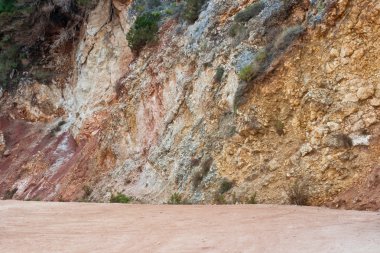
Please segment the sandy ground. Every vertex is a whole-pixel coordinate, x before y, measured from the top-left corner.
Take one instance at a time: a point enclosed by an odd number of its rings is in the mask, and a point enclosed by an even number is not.
[[[288,206],[254,205],[219,206],[167,206],[104,204],[29,202],[8,201],[0,201],[0,253],[13,252],[108,252],[238,252],[300,252],[304,253],[311,252],[321,253],[332,252],[342,253],[347,252],[380,253],[380,213],[334,210],[319,208]]]

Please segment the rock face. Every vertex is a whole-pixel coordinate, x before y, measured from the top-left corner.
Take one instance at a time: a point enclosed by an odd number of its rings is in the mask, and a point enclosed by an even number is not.
[[[3,154],[6,148],[5,141],[4,137],[3,132],[0,131],[0,154]]]
[[[262,11],[244,24],[236,24],[234,17],[237,12],[247,7],[247,1],[231,1],[209,0],[194,25],[173,17],[165,18],[161,25],[158,43],[148,46],[137,56],[132,54],[124,37],[135,20],[130,1],[104,1],[90,14],[73,61],[75,68],[62,89],[35,84],[34,92],[25,92],[31,88],[20,87],[17,105],[12,104],[12,95],[4,95],[1,101],[3,117],[0,129],[11,142],[12,155],[0,161],[0,194],[18,188],[14,197],[22,199],[39,198],[49,200],[79,200],[85,197],[94,201],[108,201],[112,193],[120,192],[134,197],[138,202],[165,203],[172,194],[177,192],[192,203],[210,203],[222,198],[229,202],[246,202],[254,193],[259,203],[288,203],[288,190],[295,182],[302,181],[306,188],[309,204],[322,205],[331,202],[338,203],[341,195],[348,202],[345,192],[360,188],[360,194],[378,190],[378,186],[366,189],[362,183],[379,164],[379,121],[380,79],[378,75],[380,67],[378,38],[380,34],[380,6],[374,1],[345,0],[341,1],[289,1],[291,5],[279,0],[266,1]],[[25,134],[30,131],[41,140],[31,140],[28,146],[23,140],[16,141],[10,128],[13,124],[26,124]],[[242,81],[238,74],[248,65],[253,64],[260,58],[260,71],[250,82]],[[379,209],[380,199],[372,199],[368,205],[362,201],[360,208]],[[27,159],[14,155],[17,150],[30,153]],[[220,82],[214,81],[217,70],[224,69]],[[241,28],[233,37],[231,32],[237,25]],[[226,182],[230,182],[228,189],[221,191]],[[16,167],[18,172],[14,175],[9,172]],[[42,101],[48,101],[49,106],[42,106]],[[36,96],[38,103],[29,102]],[[32,121],[36,123],[24,123],[19,120]]]

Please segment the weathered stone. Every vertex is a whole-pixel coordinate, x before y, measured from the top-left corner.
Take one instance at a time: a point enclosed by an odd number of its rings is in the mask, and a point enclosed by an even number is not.
[[[343,102],[358,102],[359,100],[356,94],[350,93],[349,93],[345,95],[343,99]]]
[[[89,17],[87,28],[86,32],[91,36],[95,36],[100,30],[111,18],[111,0],[104,0],[106,1],[101,1],[93,11]]]
[[[374,107],[376,107],[380,106],[380,99],[378,98],[374,98],[370,100],[370,105]]]
[[[0,154],[4,152],[6,148],[5,141],[4,137],[3,132],[0,131]]]
[[[354,52],[354,50],[348,45],[344,46],[341,49],[340,56],[343,57],[347,57],[351,56]]]
[[[377,122],[377,116],[376,112],[372,111],[368,113],[367,112],[364,116],[363,114],[363,120],[367,128],[368,127],[372,125]]]
[[[337,58],[339,55],[339,51],[337,49],[333,48],[330,50],[330,56],[333,58]]]
[[[356,60],[357,60],[361,59],[364,55],[365,54],[365,50],[362,48],[361,48],[357,50],[353,53],[352,58]]]
[[[369,98],[369,97],[373,96],[375,91],[373,86],[371,85],[367,85],[369,86],[361,87],[359,88],[357,92],[357,96],[360,100],[364,100]]]
[[[309,143],[305,143],[307,144],[303,144],[300,149],[301,150],[299,150],[302,157],[303,157],[312,152],[313,150],[313,149]]]
[[[340,129],[340,125],[338,123],[334,122],[328,122],[327,125],[329,127],[330,131],[336,131]]]
[[[6,149],[3,154],[4,157],[8,157],[11,153],[9,149]]]
[[[279,163],[276,159],[272,159],[268,164],[268,166],[270,170],[270,171],[274,171],[278,169],[278,167],[279,169],[281,165]]]
[[[369,146],[369,144],[371,137],[370,135],[360,135],[358,136],[351,136],[353,146]]]

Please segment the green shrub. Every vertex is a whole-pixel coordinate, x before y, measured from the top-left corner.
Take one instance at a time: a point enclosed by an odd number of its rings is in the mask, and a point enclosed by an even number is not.
[[[6,191],[4,196],[3,198],[4,200],[11,199],[12,199],[14,195],[17,191],[19,189],[15,188],[11,190],[8,190]]]
[[[241,80],[246,81],[250,81],[251,79],[252,74],[253,76],[253,71],[250,64],[246,66],[241,69],[238,75]]]
[[[4,12],[11,12],[15,10],[15,5],[14,7],[15,0],[0,0],[0,14]]]
[[[214,75],[214,80],[216,83],[220,83],[222,80],[224,73],[224,68],[221,66],[219,66],[216,70],[215,77]]]
[[[58,123],[55,127],[50,130],[50,134],[52,137],[56,135],[55,134],[59,132],[60,130],[61,132],[61,127],[65,124],[67,123],[63,120],[59,122]]]
[[[175,193],[173,194],[172,194],[167,203],[173,205],[178,205],[183,203],[182,198],[182,197],[179,193]]]
[[[288,189],[288,194],[287,192],[288,198],[290,203],[294,205],[307,205],[308,203],[309,195],[308,190],[305,184],[305,183],[302,182],[298,180],[296,180]]]
[[[151,12],[158,9],[161,5],[162,4],[160,0],[134,0],[132,4],[132,10],[138,14],[139,15],[143,14],[141,13]]]
[[[81,200],[84,201],[88,201],[90,197],[91,193],[92,195],[93,190],[90,186],[86,185],[82,187],[83,191],[84,192]]]
[[[224,196],[222,194],[218,193],[217,192],[214,196],[213,203],[219,205],[223,205],[227,204],[227,201],[226,201]]]
[[[251,81],[261,73],[267,66],[269,61],[269,57],[267,49],[261,49],[256,53],[254,58],[252,62],[248,65],[241,69],[238,75],[240,79],[247,82]]]
[[[256,193],[255,193],[251,195],[248,199],[246,203],[249,204],[257,204],[256,195]]]
[[[115,195],[112,194],[112,195],[110,199],[110,203],[129,203],[131,200],[131,198],[121,193],[118,193]]]
[[[15,76],[11,78],[11,72],[17,70],[20,64],[20,51],[18,46],[14,45],[10,39],[6,37],[3,37],[2,41],[0,43],[0,50],[1,48],[0,55],[0,86],[5,87],[9,87],[11,82],[16,82],[16,78]]]
[[[206,0],[186,0],[186,3],[184,11],[184,18],[191,23],[194,23],[198,18],[201,11],[202,6],[205,4]]]
[[[351,137],[346,134],[338,134],[334,135],[334,137],[336,140],[336,146],[339,147],[345,148],[349,148],[353,146],[353,142]]]
[[[158,22],[160,18],[159,14],[146,13],[137,17],[136,21],[130,30],[127,35],[128,44],[133,51],[139,52],[144,46],[157,40],[157,34],[159,30]]]
[[[283,30],[280,35],[276,38],[276,40],[274,44],[274,48],[278,51],[282,51],[286,49],[292,42],[304,32],[305,28],[299,25],[297,25],[295,26],[289,27]]]
[[[248,65],[241,69],[238,75],[240,79],[247,82],[251,81],[257,76],[260,71],[260,67],[255,63],[252,63]]]
[[[202,181],[204,176],[202,172],[203,171],[198,171],[194,173],[192,179],[193,187],[196,188],[197,188]]]
[[[237,13],[234,19],[237,22],[246,22],[248,21],[259,14],[265,7],[265,5],[263,1],[259,1],[250,5],[243,10]]]
[[[244,26],[242,24],[234,22],[231,27],[228,33],[230,37],[236,37],[236,36],[244,31]]]
[[[228,180],[229,179],[223,179],[220,185],[219,192],[221,194],[223,194],[229,191],[233,186],[233,182]]]
[[[75,2],[78,6],[83,7],[89,9],[91,9],[95,7],[99,0],[75,0]]]
[[[211,167],[213,160],[212,158],[209,158],[202,163],[201,168],[200,170],[195,172],[192,179],[194,189],[195,188],[197,188],[203,179],[208,173]]]
[[[281,136],[285,134],[284,127],[285,127],[283,122],[277,119],[276,121],[275,119],[274,126],[275,129],[277,134]]]
[[[36,80],[42,83],[46,83],[50,81],[55,77],[54,72],[40,69],[33,72],[33,75]]]

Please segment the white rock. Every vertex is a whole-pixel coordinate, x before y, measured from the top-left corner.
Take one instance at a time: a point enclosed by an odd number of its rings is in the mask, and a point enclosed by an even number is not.
[[[365,87],[360,87],[357,92],[357,96],[360,100],[364,100],[369,98],[370,97],[374,95],[375,91],[373,86],[371,85],[369,85]]]
[[[361,135],[359,136],[351,136],[353,146],[369,146],[369,142],[371,138],[371,135]]]
[[[269,166],[270,171],[273,171],[279,168],[280,168],[281,165],[278,163],[276,159],[271,160],[268,164],[268,168]]]
[[[363,116],[363,120],[367,128],[368,127],[372,125],[377,122],[377,116],[376,112],[372,111],[368,113]]]
[[[105,0],[107,1],[100,1],[96,8],[94,9],[89,17],[89,19],[87,25],[87,33],[92,36],[95,36],[106,23],[108,23],[111,17],[111,4],[109,0]]]
[[[303,144],[300,149],[299,151],[300,151],[302,157],[306,156],[308,154],[313,151],[313,149],[309,143],[305,143],[307,144]]]
[[[347,93],[343,99],[343,102],[358,102],[359,100],[358,98],[355,94],[349,93],[348,94]]]
[[[374,98],[369,101],[371,106],[376,107],[380,106],[380,99],[376,98]]]
[[[333,48],[330,50],[330,53],[331,57],[336,58],[339,56],[339,51],[337,49]]]
[[[340,129],[340,125],[338,123],[334,122],[328,122],[327,125],[329,127],[330,131],[336,131]]]
[[[352,58],[356,59],[356,60],[360,59],[364,56],[365,52],[363,48],[359,48],[361,49],[356,50],[352,56]]]
[[[375,95],[377,98],[380,98],[380,82],[378,85],[377,83]]]
[[[9,149],[6,149],[3,154],[5,157],[9,156],[11,153]]]
[[[348,57],[352,55],[354,51],[351,47],[347,46],[343,46],[341,49],[340,56],[343,57]]]
[[[363,120],[360,120],[355,123],[354,124],[351,128],[351,131],[354,132],[361,130],[365,128],[365,122],[364,124]]]
[[[3,153],[4,152],[6,147],[5,142],[4,136],[2,132],[0,130],[0,153]]]

